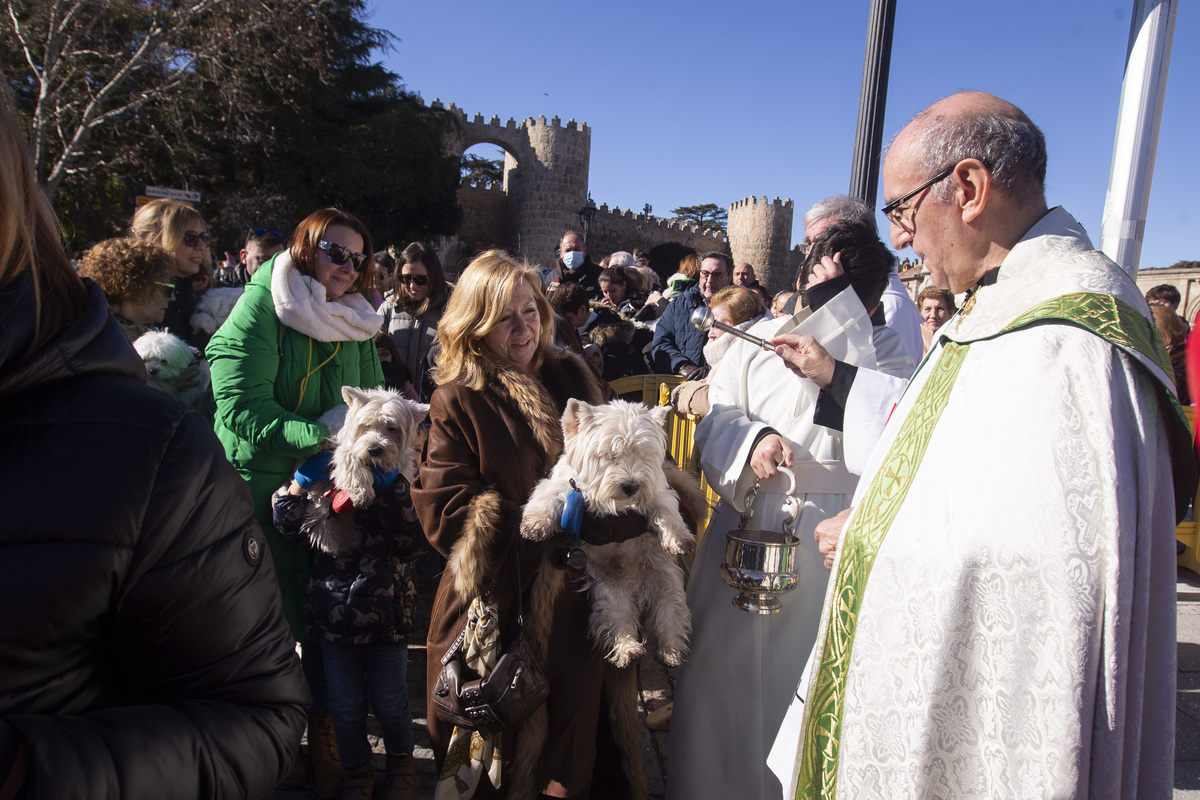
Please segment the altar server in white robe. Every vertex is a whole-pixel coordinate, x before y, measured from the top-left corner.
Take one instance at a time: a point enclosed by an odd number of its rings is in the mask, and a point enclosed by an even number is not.
[[[811,534],[815,523],[847,507],[858,479],[842,463],[841,434],[812,422],[820,392],[812,381],[794,376],[779,355],[739,341],[712,374],[710,390],[712,410],[699,424],[695,438],[704,474],[722,500],[699,546],[689,580],[688,601],[694,615],[690,658],[679,671],[671,729],[667,794],[669,799],[777,797],[783,788],[766,767],[766,757],[815,638],[828,573]],[[878,307],[894,258],[878,237],[873,220],[866,225],[840,222],[824,230],[805,269],[819,273],[808,289],[810,307],[790,317],[762,322],[749,331],[765,339],[788,330],[811,335],[838,358],[853,364],[907,376],[914,366],[900,337],[887,327],[873,328],[867,310]],[[754,503],[753,528],[781,530],[788,479],[775,468],[781,462],[795,470],[801,507],[796,529],[800,542],[797,555],[798,587],[783,597],[781,613],[762,617],[733,607],[734,590],[723,582],[720,573],[727,531],[737,528],[747,490],[761,477],[761,489]]]
[[[1175,521],[1195,488],[1195,465],[1187,430],[1172,391],[1171,372],[1139,290],[1122,270],[1093,248],[1084,230],[1064,209],[1047,210],[1043,193],[1046,159],[1043,135],[1017,107],[990,95],[970,91],[938,101],[900,131],[883,169],[893,243],[944,269],[953,291],[972,295],[944,327],[892,413],[862,477],[835,555],[804,713],[804,737],[786,797],[1168,798],[1172,795],[1175,686]]]

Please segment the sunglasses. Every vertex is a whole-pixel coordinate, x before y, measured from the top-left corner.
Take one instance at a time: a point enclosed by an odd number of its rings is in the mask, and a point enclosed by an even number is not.
[[[362,272],[364,264],[369,257],[363,253],[353,253],[347,248],[341,245],[322,240],[317,243],[317,248],[326,252],[330,261],[334,264],[340,266],[345,265],[348,261],[352,261],[352,268],[357,272]]]
[[[402,273],[400,277],[401,282],[405,284],[413,284],[417,286],[424,286],[428,284],[429,279],[427,275],[413,274],[404,274]]]
[[[211,239],[210,233],[206,232],[186,231],[183,235],[182,239],[185,246],[192,248],[199,246],[207,247]]]
[[[165,296],[169,302],[174,299],[175,291],[174,284],[170,283],[155,281],[157,285],[163,288]]]
[[[259,228],[252,228],[251,233],[256,236],[270,235],[282,240],[283,238],[279,232],[274,230]]]

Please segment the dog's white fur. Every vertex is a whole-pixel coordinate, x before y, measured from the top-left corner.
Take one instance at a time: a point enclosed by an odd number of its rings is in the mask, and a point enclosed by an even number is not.
[[[243,288],[229,287],[216,287],[204,291],[198,298],[189,322],[193,329],[199,330],[211,336],[225,321],[244,292]]]
[[[668,484],[663,468],[667,442],[665,422],[672,409],[665,406],[651,410],[642,405],[619,400],[596,407],[573,399],[568,401],[562,420],[564,451],[549,477],[538,483],[523,511],[521,535],[531,540],[544,540],[561,532],[560,521],[572,478],[584,497],[587,509],[596,516],[612,516],[634,509],[648,518],[647,533],[619,543],[603,545],[581,544],[587,556],[586,573],[592,598],[592,609],[589,625],[592,639],[608,650],[607,659],[622,668],[645,653],[645,643],[639,635],[642,616],[655,640],[657,655],[668,666],[678,666],[687,655],[691,625],[682,572],[673,556],[691,551],[696,540],[681,516],[678,495]]]
[[[164,331],[148,331],[132,343],[145,364],[148,384],[176,397],[194,406],[208,392],[211,382],[209,366],[196,349],[191,347],[178,337]],[[188,375],[190,368],[195,370],[194,375]]]
[[[333,455],[329,481],[314,483],[307,493],[312,504],[301,527],[315,547],[338,557],[362,551],[361,536],[355,528],[352,513],[338,514],[332,512],[332,500],[324,496],[332,486],[347,491],[356,509],[365,509],[375,501],[373,468],[398,471],[410,482],[416,478],[417,462],[413,446],[417,436],[417,428],[429,410],[429,405],[412,402],[395,391],[380,389],[364,390],[344,385],[341,392],[346,405],[336,406],[317,420],[330,429]]]

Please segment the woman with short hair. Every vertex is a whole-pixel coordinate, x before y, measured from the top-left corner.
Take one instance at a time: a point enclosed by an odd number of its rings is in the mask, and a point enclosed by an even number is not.
[[[309,725],[309,751],[314,763],[318,797],[333,797],[342,774],[334,740],[318,640],[304,626],[304,600],[310,572],[309,545],[283,538],[271,524],[271,494],[290,480],[298,461],[318,453],[331,433],[317,418],[342,402],[342,386],[368,389],[383,386],[383,375],[373,338],[383,321],[370,305],[373,280],[370,235],[361,221],[345,212],[331,207],[310,214],[295,230],[288,247],[256,270],[237,305],[207,346],[217,410],[215,428],[233,465],[249,484],[256,516],[267,536],[288,620],[302,648],[302,663],[314,698]]]
[[[103,241],[93,246],[81,259],[78,271],[80,276],[93,279],[104,293],[109,309],[120,323],[130,343],[154,326],[160,325],[169,302],[174,296],[174,279],[176,262],[172,254],[155,244],[132,239],[119,238]]]
[[[533,542],[518,536],[521,510],[536,483],[549,472],[563,448],[560,416],[570,398],[601,404],[607,393],[581,358],[552,344],[554,315],[542,292],[540,271],[497,250],[479,255],[461,275],[438,329],[440,352],[434,374],[438,387],[431,398],[431,428],[421,469],[411,494],[429,542],[449,560],[437,592],[428,638],[428,685],[433,688],[446,653],[464,626],[468,609],[476,598],[489,596],[499,612],[499,646],[508,646],[520,633],[550,684],[549,700],[526,721],[504,730],[498,789],[492,782],[491,748],[472,747],[470,737],[437,717],[431,700],[428,727],[442,781],[460,782],[454,797],[587,797],[621,796],[631,787],[636,796],[646,796],[639,751],[635,672],[608,666],[587,634],[590,603],[581,572],[554,567],[553,559],[562,542]],[[594,543],[620,541],[644,530],[645,518],[635,514],[600,519],[587,514],[580,537]],[[597,738],[601,712],[608,714],[611,728],[624,734],[618,743],[628,772],[597,760]],[[601,707],[602,683],[611,702],[607,713]]]

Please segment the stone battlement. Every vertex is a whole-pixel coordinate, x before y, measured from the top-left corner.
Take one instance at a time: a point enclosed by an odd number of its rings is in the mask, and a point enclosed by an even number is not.
[[[731,212],[734,209],[742,209],[761,205],[764,206],[770,205],[776,207],[784,207],[794,209],[794,202],[789,198],[781,201],[780,197],[776,197],[769,204],[766,196],[758,198],[752,196],[743,200],[735,201],[729,208]]]
[[[429,105],[430,109],[446,111],[456,116],[464,123],[469,122],[474,125],[483,126],[492,126],[513,131],[521,128],[548,127],[569,131],[579,131],[590,135],[590,128],[586,122],[578,123],[573,119],[568,120],[564,128],[559,117],[555,116],[548,122],[544,115],[540,115],[536,118],[529,117],[518,123],[511,117],[501,126],[499,116],[493,115],[486,122],[482,114],[476,113],[469,120],[466,111],[458,107],[453,103],[446,105],[439,99],[434,99]],[[418,102],[424,105],[424,99],[417,95]]]

